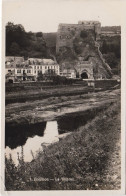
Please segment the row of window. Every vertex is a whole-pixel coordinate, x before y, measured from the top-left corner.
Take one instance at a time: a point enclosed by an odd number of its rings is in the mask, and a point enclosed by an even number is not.
[[[21,69],[19,69],[18,68],[17,73],[21,73]],[[27,73],[31,73],[31,70],[27,70]],[[24,74],[24,71],[23,72]]]
[[[27,73],[31,73],[31,70],[27,70],[26,72],[23,71],[23,73]],[[18,68],[17,73],[21,73],[21,69],[19,69]],[[37,70],[35,70],[34,73],[37,73]]]
[[[45,69],[53,69],[54,67],[54,69],[58,66],[45,66]],[[42,69],[42,66],[34,66],[34,69]]]

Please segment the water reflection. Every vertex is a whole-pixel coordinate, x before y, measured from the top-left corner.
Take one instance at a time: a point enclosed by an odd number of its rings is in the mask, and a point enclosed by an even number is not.
[[[38,123],[27,125],[13,126],[7,125],[6,128],[6,150],[5,148],[7,158],[9,158],[10,153],[15,164],[18,164],[17,155],[18,152],[19,154],[19,158],[21,155],[21,146],[23,147],[24,155],[24,161],[26,162],[30,162],[36,154],[37,151],[42,150],[43,146],[42,144],[47,145],[54,142],[58,142],[59,140],[59,135],[62,134],[72,132],[77,130],[80,126],[84,126],[89,120],[93,119],[96,115],[96,113],[100,112],[103,108],[99,108],[95,108],[90,110],[76,112],[74,113],[69,113],[64,115],[57,118],[57,121],[50,121]]]
[[[77,130],[77,128],[81,127],[79,126],[84,126],[87,122],[95,117],[95,110],[97,109],[93,110],[94,109],[91,110],[81,111],[73,113],[69,114],[71,113],[69,113],[63,116],[58,118],[58,128],[59,134],[61,134]]]
[[[26,142],[23,146],[24,160],[26,162],[30,162],[36,155],[37,151],[42,150],[42,144],[48,144],[52,143],[57,142],[59,141],[58,134],[58,132],[57,121],[50,121],[46,123],[46,127],[43,134],[43,129],[42,132],[42,136],[37,136],[37,135],[31,138],[31,137],[28,138]],[[9,158],[9,154],[11,154],[12,159],[17,166],[18,164],[18,154],[20,159],[21,155],[21,146],[19,146],[14,149],[8,146],[7,146],[5,150],[6,156],[8,158]],[[39,128],[40,130],[40,127]]]
[[[5,127],[6,134],[5,141],[5,146],[9,146],[12,149],[17,148],[15,147],[21,146],[25,144],[29,136],[30,137],[34,137],[35,135],[42,136],[44,135],[44,131],[46,127],[46,122],[40,122],[42,123],[29,124],[15,125],[7,124]]]

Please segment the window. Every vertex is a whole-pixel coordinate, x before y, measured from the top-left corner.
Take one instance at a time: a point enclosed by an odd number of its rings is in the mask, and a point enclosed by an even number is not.
[[[47,69],[46,65],[45,68],[46,69]]]
[[[36,69],[36,66],[33,67]]]
[[[27,73],[31,73],[31,70],[27,70]]]
[[[36,73],[36,70],[33,72]]]
[[[19,69],[18,68],[17,73],[21,73],[21,69]]]

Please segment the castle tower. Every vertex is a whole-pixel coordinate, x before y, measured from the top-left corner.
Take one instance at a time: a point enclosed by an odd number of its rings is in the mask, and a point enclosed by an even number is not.
[[[95,38],[96,42],[100,37],[101,31],[101,23],[97,21],[79,21],[78,24],[59,24],[58,28],[56,44],[56,52],[58,53],[60,49],[60,47],[64,47],[64,46],[68,47],[67,46],[71,48],[73,47],[73,41],[74,37],[80,34],[81,30],[93,30],[95,34]]]
[[[83,55],[81,56],[86,60],[84,61],[89,61],[88,60],[90,56],[92,59],[93,72],[96,79],[100,78],[103,73],[107,78],[111,77],[111,71],[109,65],[107,65],[104,61],[103,57],[99,49],[99,45],[97,46],[99,39],[100,41],[101,27],[101,23],[98,21],[79,21],[78,24],[59,24],[58,28],[56,44],[56,53],[59,54],[61,60],[66,62],[72,65],[73,66],[74,65],[73,61],[78,59],[79,55]],[[84,64],[85,67],[85,63],[87,64],[86,65],[91,67],[88,62],[86,62],[82,64]],[[68,57],[67,53],[68,54],[70,55]],[[91,69],[88,70],[91,72]]]

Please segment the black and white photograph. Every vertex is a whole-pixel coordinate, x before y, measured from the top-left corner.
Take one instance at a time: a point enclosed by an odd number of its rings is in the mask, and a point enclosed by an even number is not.
[[[4,176],[3,180],[4,190],[8,192],[15,191],[85,191],[84,193],[92,191],[123,191],[124,171],[124,132],[122,116],[122,93],[126,90],[122,88],[122,77],[125,64],[122,59],[123,16],[125,1],[113,0],[24,0],[7,0],[3,2],[2,12],[3,10],[3,37],[2,76],[4,85],[3,90],[4,94],[3,103],[2,127],[4,152],[4,165],[3,170]]]

